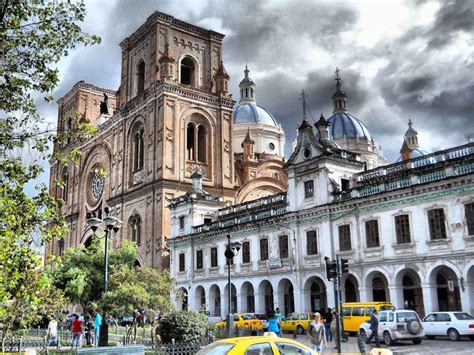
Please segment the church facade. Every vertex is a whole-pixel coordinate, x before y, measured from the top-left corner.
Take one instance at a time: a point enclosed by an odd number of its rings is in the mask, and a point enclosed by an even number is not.
[[[170,236],[168,203],[172,199],[191,190],[191,177],[194,172],[200,172],[206,190],[229,204],[286,190],[286,178],[281,144],[285,137],[278,125],[260,127],[259,135],[271,137],[269,144],[278,145],[278,150],[261,157],[254,152],[237,164],[234,155],[233,111],[235,102],[229,92],[229,77],[222,61],[222,42],[225,35],[192,25],[160,12],[154,12],[142,26],[120,43],[122,54],[120,88],[116,91],[102,88],[80,81],[58,102],[58,130],[69,130],[74,118],[97,127],[97,135],[89,139],[71,139],[62,145],[55,144],[54,153],[63,154],[77,148],[81,153],[77,164],[60,165],[52,162],[50,173],[50,192],[65,202],[62,211],[70,228],[69,234],[60,240],[55,240],[47,246],[46,253],[62,254],[67,248],[81,244],[88,245],[94,236],[86,222],[88,212],[92,212],[101,218],[107,205],[125,225],[112,239],[113,248],[126,239],[135,241],[138,247],[137,264],[163,269],[168,267],[166,239]],[[260,123],[258,114],[257,121],[243,124],[248,131]],[[253,184],[250,194],[245,184]],[[269,169],[260,169],[264,163]]]

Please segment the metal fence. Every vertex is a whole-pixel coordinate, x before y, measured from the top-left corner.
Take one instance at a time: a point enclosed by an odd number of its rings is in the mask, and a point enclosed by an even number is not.
[[[15,332],[6,338],[5,343],[5,350],[11,352],[19,351],[17,352],[23,351],[27,348],[33,348],[39,350],[43,350],[48,346],[47,341],[47,330],[43,329],[30,329],[28,330]],[[67,347],[72,347],[73,341],[72,334],[70,331],[62,330],[58,330],[58,343],[52,348]],[[4,338],[2,333],[0,330],[0,338]]]

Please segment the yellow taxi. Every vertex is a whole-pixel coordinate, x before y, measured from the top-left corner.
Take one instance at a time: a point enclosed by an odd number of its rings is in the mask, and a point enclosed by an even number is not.
[[[234,320],[233,327],[246,328],[248,328],[256,330],[262,330],[262,324],[261,320],[257,319],[253,314],[241,314],[237,313],[235,314],[234,315]],[[224,328],[226,327],[226,320],[222,320],[216,324],[217,327]]]
[[[290,339],[277,337],[274,333],[265,333],[265,336],[240,337],[221,340],[214,342],[197,352],[197,355],[211,354],[228,355],[235,355],[250,354],[254,355],[265,354],[272,354],[276,355],[283,354],[292,354],[315,355],[318,353],[305,345],[297,341]]]
[[[306,331],[314,316],[313,313],[306,312],[308,313],[292,313],[285,317],[285,320],[282,320],[281,327],[283,331],[292,332],[297,332],[298,334],[302,334]]]
[[[342,311],[344,331],[351,333],[358,333],[360,325],[370,319],[370,315],[375,308],[377,311],[386,310],[392,310],[395,308],[394,305],[388,302],[349,302],[342,304]]]

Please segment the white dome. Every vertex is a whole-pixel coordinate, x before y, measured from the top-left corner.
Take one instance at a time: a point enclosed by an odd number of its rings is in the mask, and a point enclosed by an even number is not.
[[[278,127],[278,124],[275,119],[270,113],[260,106],[254,103],[243,103],[235,106],[233,110],[233,124],[265,124],[271,126]]]

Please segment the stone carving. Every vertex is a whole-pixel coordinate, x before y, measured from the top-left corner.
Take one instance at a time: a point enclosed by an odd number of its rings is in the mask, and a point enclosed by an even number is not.
[[[143,182],[143,170],[140,170],[133,173],[133,182],[132,180],[133,185],[135,185],[139,183]]]
[[[108,105],[108,98],[107,94],[104,93],[104,102],[103,100],[100,104],[100,113],[101,115],[104,114],[108,115],[109,114]]]

